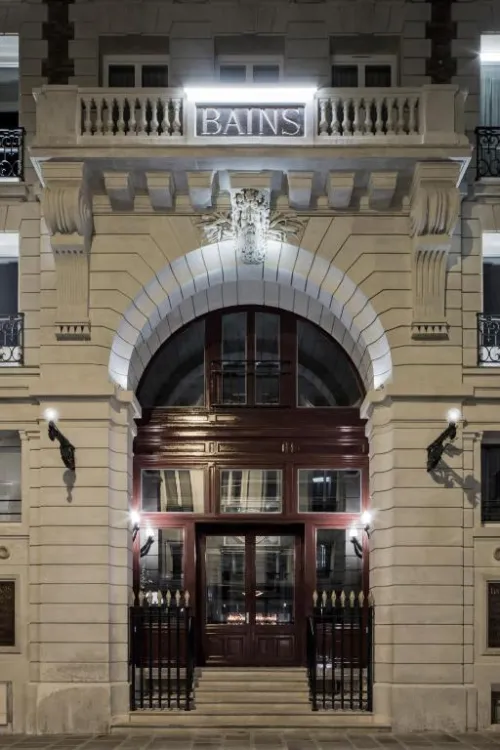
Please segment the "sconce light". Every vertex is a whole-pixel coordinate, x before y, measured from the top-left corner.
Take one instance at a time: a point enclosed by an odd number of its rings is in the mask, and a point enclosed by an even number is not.
[[[155,540],[153,532],[151,528],[148,528],[146,533],[147,537],[145,544],[141,547],[140,552],[140,558],[146,556],[149,552]]]
[[[132,526],[132,542],[134,542],[140,529],[140,514],[136,511],[130,511],[130,519]]]
[[[361,559],[363,556],[363,548],[358,536],[358,529],[353,524],[348,532],[349,541],[353,544],[354,552],[357,557]],[[372,517],[371,513],[369,511],[365,511],[361,516],[361,523],[364,530],[368,537],[370,536]]]
[[[369,511],[364,511],[361,517],[361,522],[364,530],[367,535],[368,538],[370,538],[371,531],[372,515]]]
[[[58,418],[58,413],[53,409],[49,408],[44,411],[44,416],[48,423],[48,436],[51,441],[57,440],[59,444],[61,458],[64,465],[69,471],[75,471],[75,448],[72,444],[61,432],[56,426],[56,422]]]
[[[426,468],[428,473],[436,469],[441,459],[444,452],[450,443],[456,438],[457,430],[457,425],[461,419],[461,413],[458,409],[454,408],[448,411],[447,416],[448,427],[427,447],[427,466]],[[450,442],[445,444],[445,440]]]

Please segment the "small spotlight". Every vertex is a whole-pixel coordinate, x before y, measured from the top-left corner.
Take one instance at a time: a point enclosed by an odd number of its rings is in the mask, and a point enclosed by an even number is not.
[[[363,555],[363,551],[362,546],[358,538],[358,532],[356,526],[351,526],[348,531],[348,537],[353,546],[354,552],[356,556],[361,559]]]
[[[361,521],[363,525],[364,528],[369,527],[371,526],[372,516],[372,514],[368,511],[364,511],[361,517]]]
[[[133,525],[133,526],[140,525],[140,514],[136,511],[134,510],[130,512],[130,520]]]
[[[452,408],[448,410],[447,414],[447,418],[448,424],[456,424],[461,421],[462,416],[461,411],[457,408]]]
[[[44,410],[43,416],[46,421],[50,423],[51,422],[56,423],[58,420],[59,416],[58,411],[53,408],[48,408]]]

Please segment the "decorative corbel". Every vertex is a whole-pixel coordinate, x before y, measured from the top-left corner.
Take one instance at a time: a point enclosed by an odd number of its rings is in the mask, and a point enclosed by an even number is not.
[[[89,301],[89,265],[93,228],[92,204],[90,192],[83,175],[83,163],[59,164],[45,163],[42,167],[44,186],[42,201],[42,210],[49,233],[55,262],[57,290],[56,336],[57,340],[72,340],[81,341],[90,339]]]
[[[457,186],[460,173],[460,165],[453,162],[429,163],[417,163],[410,195],[410,211],[411,235],[413,239],[412,264],[413,317],[412,328],[412,339],[447,339],[449,326],[446,317],[446,278],[448,256],[452,241],[451,237],[459,215],[461,197]]]

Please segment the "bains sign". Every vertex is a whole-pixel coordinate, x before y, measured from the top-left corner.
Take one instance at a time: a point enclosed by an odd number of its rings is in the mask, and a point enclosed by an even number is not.
[[[305,132],[304,123],[304,106],[257,106],[212,106],[196,104],[196,135],[208,137],[277,137],[292,138],[303,137]]]

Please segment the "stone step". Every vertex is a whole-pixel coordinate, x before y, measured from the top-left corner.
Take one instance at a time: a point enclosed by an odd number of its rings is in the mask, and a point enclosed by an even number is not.
[[[305,669],[296,670],[274,669],[250,669],[246,670],[240,669],[234,669],[230,670],[222,669],[209,669],[203,668],[202,673],[203,681],[215,681],[231,679],[231,681],[243,680],[247,681],[254,680],[260,681],[270,679],[274,681],[303,681],[307,679],[307,674]]]
[[[295,682],[287,681],[287,682],[272,680],[250,680],[246,681],[242,680],[233,681],[232,679],[228,679],[221,681],[207,681],[202,677],[196,692],[202,690],[218,691],[220,690],[228,692],[235,691],[235,692],[248,691],[262,691],[284,693],[300,691],[306,691],[308,686],[306,680],[298,680]]]
[[[232,703],[238,705],[248,703],[271,702],[276,701],[278,697],[276,693],[272,692],[247,690],[235,692],[219,691],[214,691],[210,688],[198,688],[196,691],[196,704],[200,708],[206,704]],[[286,702],[296,704],[308,703],[309,699],[309,694],[307,688],[295,691],[286,691]]]
[[[234,716],[235,715],[241,716],[290,715],[307,715],[312,712],[312,708],[307,698],[302,699],[300,703],[271,702],[259,701],[244,703],[240,702],[236,703],[201,703],[197,698],[195,701],[195,709],[197,714],[202,715]]]
[[[126,717],[116,717],[111,727],[111,733],[141,733],[166,731],[176,729],[241,729],[248,728],[280,730],[285,729],[305,729],[342,728],[346,731],[350,730],[357,731],[363,730],[391,732],[390,726],[376,722],[374,716],[366,713],[322,711],[305,714],[233,715],[223,715],[203,714],[198,710],[187,712],[183,711],[157,712],[133,712]]]

